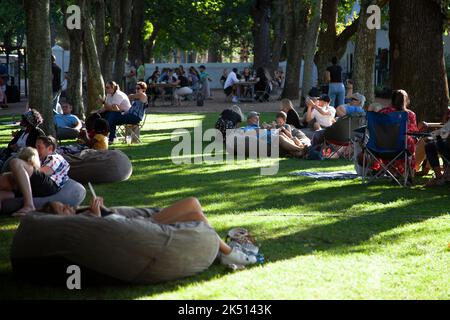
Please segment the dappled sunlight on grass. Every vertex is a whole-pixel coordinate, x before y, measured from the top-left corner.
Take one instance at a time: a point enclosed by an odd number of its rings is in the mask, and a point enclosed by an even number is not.
[[[140,207],[153,206],[165,207],[178,200],[191,196],[198,197],[210,223],[223,239],[231,228],[239,226],[246,228],[255,236],[267,263],[235,272],[216,264],[203,273],[185,279],[148,286],[134,286],[88,289],[76,293],[61,289],[45,288],[17,283],[12,277],[9,260],[9,248],[19,220],[0,218],[0,281],[10,296],[22,298],[153,299],[412,299],[446,299],[450,298],[448,267],[450,263],[450,254],[447,250],[450,226],[448,187],[424,189],[419,186],[411,188],[399,188],[387,180],[363,187],[360,179],[333,181],[316,180],[288,174],[297,171],[352,171],[354,165],[344,160],[309,161],[294,159],[280,159],[278,174],[271,176],[261,176],[261,169],[265,163],[252,160],[242,160],[229,163],[173,164],[170,155],[177,142],[170,141],[172,130],[183,127],[191,131],[202,121],[203,130],[214,126],[218,114],[149,114],[141,134],[142,144],[128,146],[118,143],[113,146],[129,155],[133,164],[133,176],[126,182],[96,185],[95,190],[110,206],[127,205]],[[0,142],[9,142],[10,128],[0,127]],[[177,158],[191,161],[196,154]],[[90,194],[83,203],[90,201]]]

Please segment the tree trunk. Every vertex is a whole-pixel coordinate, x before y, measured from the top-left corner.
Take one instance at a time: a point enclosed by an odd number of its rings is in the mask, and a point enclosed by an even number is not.
[[[254,43],[254,68],[255,70],[260,67],[266,68],[270,68],[270,24],[271,8],[272,0],[256,0],[255,5],[252,9],[253,26],[252,31]]]
[[[128,51],[128,57],[130,61],[140,60],[140,61],[144,62],[144,50],[143,35],[145,7],[145,0],[133,0],[133,7],[131,20],[130,37],[130,43]]]
[[[313,82],[314,58],[317,46],[317,43],[320,25],[322,6],[322,0],[315,0],[313,3],[312,16],[307,28],[308,28],[306,33],[304,47],[304,67],[302,87],[302,95],[306,96],[312,88],[317,84]]]
[[[390,4],[390,22],[389,35],[391,47],[391,67],[392,89],[405,89],[410,96],[411,102],[411,109],[416,112],[417,120],[440,121],[447,108],[449,100],[449,95],[444,58],[443,42],[442,38],[443,30],[443,17],[441,13],[440,6],[436,1],[426,0],[410,0],[406,1],[392,0]]]
[[[101,57],[103,56],[105,47],[105,19],[106,19],[105,12],[106,8],[105,7],[105,0],[94,0],[95,18],[95,36],[98,56]],[[101,62],[102,68],[103,71],[103,62]]]
[[[299,85],[301,69],[301,61],[303,45],[303,41],[308,21],[309,4],[303,1],[287,0],[285,8],[286,12],[285,16],[286,28],[287,54],[287,66],[284,91],[283,89],[282,97],[294,100],[299,99]]]
[[[120,9],[121,13],[120,15],[121,19],[120,20],[121,30],[117,47],[116,59],[115,63],[114,74],[114,80],[118,83],[122,83],[123,78],[125,73],[125,63],[128,46],[128,40],[130,32],[132,4],[132,0],[120,0]],[[131,61],[131,64],[134,65],[136,61]]]
[[[281,58],[281,54],[282,48],[286,38],[285,32],[284,15],[283,16],[284,8],[284,0],[273,0],[273,6],[274,10],[273,11],[273,35],[271,51],[272,53],[270,66],[271,74],[278,69],[280,60]]]
[[[366,22],[369,16],[367,13],[367,9],[371,4],[376,4],[376,0],[362,0],[361,5],[360,18],[363,23],[359,23],[356,35],[356,45],[355,49],[353,75],[352,75],[354,86],[354,92],[358,92],[365,95],[367,104],[373,103],[375,99],[374,91],[375,54],[376,56],[376,29],[371,30],[367,28]]]
[[[84,63],[87,73],[87,93],[88,99],[87,113],[97,109],[99,96],[103,98],[105,94],[104,89],[104,82],[101,71],[98,54],[94,37],[93,26],[88,9],[88,0],[78,0],[82,9],[82,17],[83,39],[83,53]]]
[[[51,60],[50,32],[49,19],[49,0],[36,0],[34,1],[24,1],[24,6],[26,18],[27,40],[27,44],[29,75],[29,106],[39,111],[45,120],[42,128],[47,134],[55,135],[55,130],[53,121],[52,98],[52,83]]]
[[[120,7],[115,0],[107,0],[106,5],[110,11],[108,16],[110,21],[108,37],[108,41],[107,45],[105,45],[101,61],[102,61],[101,67],[103,76],[107,81],[112,80],[113,76],[113,64],[116,59],[116,54],[120,31]]]
[[[318,70],[319,83],[324,83],[324,77],[327,66],[329,65],[332,57],[336,56],[339,60],[345,52],[348,41],[351,37],[355,33],[359,22],[359,18],[354,21],[351,25],[347,26],[345,30],[338,36],[336,28],[339,0],[323,0],[322,15],[321,21],[324,26],[319,33],[318,45],[319,49],[315,56],[315,60]]]
[[[83,46],[83,35],[81,30],[73,30],[67,30],[69,36],[70,42],[70,61],[68,77],[67,97],[67,101],[73,106],[73,113],[84,119],[84,105],[83,101],[82,80],[82,68]]]
[[[160,29],[158,25],[154,24],[152,33],[148,40],[146,41],[144,49],[144,60],[149,61],[153,58],[153,50],[156,38],[157,38]]]
[[[220,43],[216,42],[217,41],[212,41],[211,45],[208,50],[208,63],[221,63],[222,61],[222,56],[220,48]]]

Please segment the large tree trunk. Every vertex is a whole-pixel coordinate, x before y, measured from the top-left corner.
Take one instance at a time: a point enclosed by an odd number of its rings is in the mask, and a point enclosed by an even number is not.
[[[128,57],[130,61],[140,60],[140,61],[144,62],[144,48],[143,35],[145,7],[145,0],[133,0],[133,8],[131,20],[132,22],[130,30],[130,43],[128,51]]]
[[[83,119],[84,117],[84,105],[83,101],[82,80],[82,72],[83,40],[83,35],[81,30],[67,30],[69,36],[70,42],[70,61],[68,79],[67,96],[67,100],[73,107],[73,113],[79,116]]]
[[[254,42],[254,69],[261,67],[266,68],[270,68],[270,24],[271,6],[272,0],[256,0],[255,5],[252,9],[253,26],[252,31]]]
[[[356,45],[354,57],[354,65],[352,78],[354,83],[354,92],[358,92],[365,95],[367,104],[373,103],[375,99],[374,90],[374,76],[375,66],[376,44],[376,29],[371,30],[367,28],[366,23],[359,23],[356,35]],[[376,0],[362,0],[360,13],[361,21],[366,22],[369,16],[367,13],[367,9],[370,5],[378,3]]]
[[[332,57],[336,56],[339,60],[345,52],[348,40],[355,34],[360,18],[356,19],[351,25],[347,26],[345,30],[338,36],[336,28],[339,0],[323,0],[322,15],[321,21],[324,26],[319,33],[318,45],[319,49],[315,57],[315,61],[318,69],[319,83],[324,83],[324,77],[327,66],[329,65]]]
[[[120,14],[121,16],[120,7],[116,0],[106,0],[106,6],[109,12],[108,17],[110,21],[108,36],[108,42],[104,48],[103,54],[101,57],[101,65],[103,77],[108,81],[113,79],[113,64],[116,59],[117,45],[118,45],[120,30]]]
[[[121,26],[120,30],[121,30],[118,43],[116,57],[114,72],[114,80],[118,83],[122,83],[125,72],[125,63],[128,46],[128,40],[130,32],[131,18],[132,4],[132,0],[120,0],[121,21],[120,19]],[[131,61],[131,64],[134,65],[136,61]]]
[[[284,6],[285,0],[273,0],[273,13],[272,17],[273,25],[273,34],[271,50],[272,54],[270,62],[271,62],[270,67],[272,75],[274,71],[278,69],[280,60],[281,58],[281,54],[282,48],[286,38],[285,32],[284,15],[283,16],[284,10]]]
[[[99,96],[103,98],[105,94],[104,89],[104,81],[102,75],[95,41],[94,36],[93,27],[88,8],[88,0],[77,0],[82,10],[82,19],[83,39],[83,58],[87,73],[87,93],[88,99],[87,113],[97,109]]]
[[[406,1],[392,0],[390,4],[390,24],[389,33],[391,48],[391,67],[392,89],[403,89],[407,91],[411,100],[411,107],[416,113],[418,120],[435,121],[440,121],[447,108],[449,100],[449,94],[444,59],[443,38],[443,18],[439,4],[431,0],[410,0]]]
[[[149,38],[145,43],[144,48],[144,60],[149,61],[153,58],[153,51],[154,45],[160,29],[158,25],[154,24],[152,33]]]
[[[221,63],[222,61],[222,54],[220,48],[220,43],[213,40],[209,48],[208,49],[208,63]]]
[[[299,85],[301,69],[301,61],[303,45],[303,41],[308,21],[309,4],[303,1],[287,0],[285,8],[286,12],[285,16],[286,28],[287,54],[287,66],[285,84],[285,86],[281,97],[295,100],[299,98]]]
[[[50,32],[49,19],[49,0],[37,0],[33,1],[24,1],[24,6],[26,18],[27,40],[29,75],[29,106],[36,109],[42,114],[44,121],[42,128],[47,134],[55,135],[55,129],[53,121],[52,98],[52,83],[51,60]]]
[[[104,52],[105,46],[105,30],[106,26],[105,25],[106,21],[105,10],[106,10],[105,5],[105,0],[94,0],[95,20],[95,36],[97,48],[98,57],[102,57]],[[103,71],[103,62],[101,62],[102,69]]]
[[[312,87],[316,85],[313,81],[314,57],[316,50],[321,18],[322,0],[314,0],[313,5],[312,12],[312,16],[309,23],[305,38],[304,49],[304,67],[302,87],[302,95],[305,96],[308,94]]]

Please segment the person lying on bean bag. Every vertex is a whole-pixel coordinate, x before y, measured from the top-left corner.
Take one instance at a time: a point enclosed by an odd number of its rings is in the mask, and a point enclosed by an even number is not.
[[[81,270],[82,283],[109,284],[119,282],[142,284],[163,282],[190,276],[207,269],[213,262],[219,253],[221,263],[227,265],[234,264],[245,265],[257,263],[256,257],[244,253],[236,248],[231,248],[221,239],[210,225],[197,198],[184,199],[164,209],[122,207],[106,208],[103,203],[103,198],[93,197],[89,208],[78,209],[59,202],[51,202],[42,210],[52,214],[36,213],[23,218],[14,237],[11,250],[11,260],[13,271],[22,278],[49,283],[66,285],[68,266],[78,266]]]

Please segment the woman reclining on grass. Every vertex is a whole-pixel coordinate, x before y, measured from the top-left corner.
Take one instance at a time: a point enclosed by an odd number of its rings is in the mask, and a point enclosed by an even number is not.
[[[143,208],[121,207],[105,208],[103,198],[99,197],[94,197],[91,201],[90,207],[77,209],[68,205],[58,202],[50,202],[45,205],[41,211],[62,216],[69,216],[81,213],[91,215],[97,218],[102,218],[119,220],[120,219],[148,219],[156,224],[165,225],[186,222],[204,222],[208,227],[210,225],[197,198],[188,198],[175,203],[168,207],[161,210],[158,208]],[[222,264],[227,265],[233,264],[240,265],[245,265],[257,263],[255,256],[248,255],[237,249],[229,247],[219,236],[219,243],[220,259]],[[175,233],[172,237],[176,237]],[[162,242],[161,246],[165,245]]]

